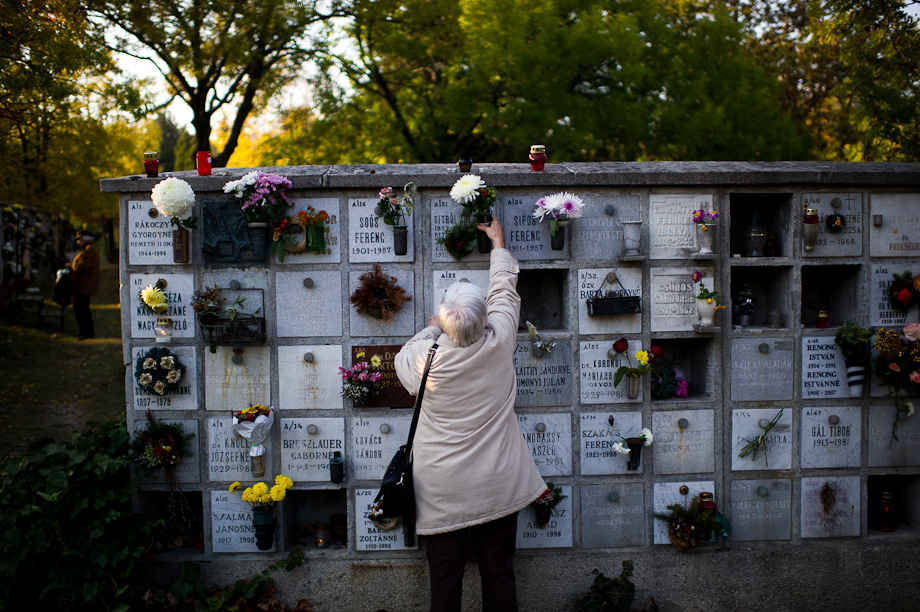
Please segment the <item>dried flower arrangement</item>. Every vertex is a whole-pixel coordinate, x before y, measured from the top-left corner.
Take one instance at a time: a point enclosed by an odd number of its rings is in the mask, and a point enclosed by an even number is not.
[[[392,320],[397,312],[408,302],[412,300],[412,296],[399,286],[396,278],[383,272],[379,264],[374,264],[372,270],[361,275],[359,279],[359,286],[350,297],[350,302],[359,314],[365,314],[388,322]]]

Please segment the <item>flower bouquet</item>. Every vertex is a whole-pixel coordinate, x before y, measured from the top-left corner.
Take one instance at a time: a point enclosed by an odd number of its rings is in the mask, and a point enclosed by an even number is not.
[[[674,396],[682,398],[688,397],[689,391],[689,383],[681,369],[669,367],[656,367],[654,372],[651,377],[651,392],[653,397],[657,399],[668,399]]]
[[[292,184],[290,180],[280,175],[258,171],[252,171],[236,181],[228,181],[223,188],[224,193],[231,194],[241,202],[241,209],[248,223],[265,223],[272,222],[283,217],[285,212],[292,204],[285,191],[292,189]]]
[[[644,375],[650,372],[655,372],[654,368],[651,364],[655,356],[661,355],[661,348],[657,345],[652,345],[649,351],[638,350],[635,354],[638,364],[637,366],[633,367],[627,353],[628,347],[628,340],[625,338],[621,338],[614,343],[613,348],[618,354],[624,354],[627,360],[628,366],[621,366],[615,371],[614,386],[617,388],[625,376],[628,380],[627,395],[630,399],[634,399],[638,397],[639,385],[639,379]]]
[[[701,325],[706,326],[712,326],[715,312],[726,307],[721,304],[720,295],[718,291],[711,291],[703,284],[703,273],[697,270],[693,272],[691,277],[694,284],[699,284],[699,291],[696,296],[697,304],[697,314]]]
[[[627,465],[627,469],[633,471],[638,470],[641,460],[641,451],[643,446],[650,446],[654,438],[652,432],[647,428],[643,428],[639,436],[635,437],[623,438],[619,441],[613,444],[612,451],[616,454],[625,455],[629,455],[629,459]]]
[[[271,248],[282,263],[287,253],[317,252],[321,254],[325,252],[324,222],[328,220],[329,216],[325,209],[318,212],[311,206],[305,210],[298,211],[297,215],[293,217],[287,217],[273,224]]]
[[[417,190],[417,185],[413,182],[409,182],[404,186],[402,199],[396,197],[392,188],[388,187],[381,189],[377,206],[378,214],[382,216],[385,224],[393,226],[394,236],[394,254],[398,256],[406,255],[408,248],[408,226],[407,217],[413,213],[413,197]]]
[[[692,221],[696,224],[700,247],[699,254],[709,254],[713,253],[712,247],[714,239],[714,234],[715,224],[721,215],[715,211],[708,212],[701,208],[701,209],[693,211]]]
[[[490,223],[492,216],[491,208],[497,198],[497,191],[487,186],[480,176],[469,174],[459,178],[450,190],[450,198],[462,205],[461,219],[447,230],[444,236],[438,240],[453,258],[458,261],[473,251],[475,241],[479,243],[479,252],[486,253],[490,251],[491,243],[487,237],[477,229],[476,225]]]
[[[160,396],[164,395],[170,392],[177,390],[185,372],[185,367],[177,357],[171,354],[168,348],[154,347],[136,360],[135,377],[139,386]]]
[[[847,370],[848,385],[851,396],[856,397],[862,397],[864,388],[866,364],[870,353],[870,344],[872,337],[872,330],[864,328],[847,320],[844,324],[838,327],[834,339],[835,343],[840,349],[844,357]]]
[[[678,503],[668,505],[666,513],[654,512],[653,517],[666,522],[668,526],[668,537],[672,544],[680,550],[692,550],[702,541],[703,537],[712,532],[717,526],[715,513],[710,510],[700,507],[699,496],[694,496],[688,508]]]
[[[186,218],[195,203],[195,194],[189,183],[179,178],[169,177],[155,185],[151,192],[151,196],[154,206],[160,214],[170,218],[170,224],[178,229],[197,229],[197,217]]]
[[[194,437],[194,433],[186,432],[180,424],[168,423],[154,419],[149,409],[146,414],[147,422],[141,430],[137,431],[131,443],[130,450],[133,461],[141,468],[149,472],[173,467],[179,464],[182,458],[190,456],[190,442]]]
[[[584,201],[579,196],[565,192],[561,192],[540,198],[534,205],[533,217],[541,222],[548,218],[551,238],[555,238],[570,219],[582,217],[584,209]],[[557,250],[555,244],[553,247],[556,251],[562,248],[560,244]]]
[[[159,315],[165,313],[168,309],[168,300],[166,295],[158,285],[148,285],[138,291],[138,297],[141,303],[141,308],[146,314]]]
[[[255,531],[257,548],[262,551],[271,549],[274,539],[275,523],[273,512],[276,505],[285,499],[288,490],[293,487],[293,480],[283,474],[275,477],[275,484],[270,487],[266,483],[258,482],[252,486],[244,489],[241,493],[242,500],[250,504],[253,510],[253,524]],[[234,493],[242,488],[242,483],[234,482],[229,487],[229,492]]]
[[[920,275],[912,276],[911,271],[906,271],[900,274],[893,274],[893,281],[889,284],[888,293],[889,302],[892,308],[902,312],[907,310],[917,302],[918,297],[920,297]]]
[[[259,477],[264,474],[264,457],[266,450],[262,443],[270,434],[274,419],[274,412],[270,406],[263,406],[257,403],[235,413],[232,418],[234,432],[239,436],[250,441],[251,445],[250,452],[251,469],[254,476]]]
[[[894,402],[896,410],[896,417],[892,427],[892,442],[898,440],[897,433],[898,422],[913,415],[915,410],[914,403],[906,400],[910,397],[917,395],[920,390],[920,331],[920,325],[912,322],[903,328],[903,337],[896,332],[882,328],[877,332],[873,347],[879,353],[874,360],[874,369],[887,389],[887,394]]]
[[[551,482],[546,482],[547,490],[529,505],[534,510],[536,523],[538,528],[543,529],[547,527],[552,516],[554,508],[563,500],[568,497],[562,493],[561,487],[556,486]]]
[[[342,396],[352,398],[356,404],[360,404],[377,395],[382,388],[382,375],[379,369],[382,364],[382,360],[378,355],[374,355],[367,361],[360,361],[348,369],[339,366],[342,380]],[[364,360],[365,352],[359,352],[356,356],[359,360]]]

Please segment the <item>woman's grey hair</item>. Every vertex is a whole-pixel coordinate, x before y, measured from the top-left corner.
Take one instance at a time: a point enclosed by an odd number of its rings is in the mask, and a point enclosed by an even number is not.
[[[439,327],[459,346],[467,346],[475,342],[483,335],[487,318],[487,311],[485,293],[479,286],[469,282],[456,282],[448,287],[438,310]]]

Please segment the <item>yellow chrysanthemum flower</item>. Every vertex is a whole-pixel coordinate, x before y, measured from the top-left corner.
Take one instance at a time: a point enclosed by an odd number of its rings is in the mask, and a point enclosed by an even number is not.
[[[253,500],[252,488],[246,488],[241,495],[242,500],[248,502],[252,502]]]
[[[268,493],[268,486],[264,483],[260,482],[253,485],[252,490],[254,496],[260,497]]]
[[[648,351],[637,351],[635,357],[643,367],[648,364],[650,357]]]
[[[713,299],[711,298],[707,298],[706,302],[708,303],[706,304],[710,304],[713,303]]]
[[[141,290],[141,298],[148,307],[158,313],[166,311],[168,308],[166,296],[161,289],[153,285],[149,285]]]
[[[356,358],[359,359],[363,359],[365,356],[365,352],[363,351],[356,353]]]
[[[235,492],[242,486],[240,482],[236,482],[232,483],[229,487],[229,492],[233,493]]]
[[[280,502],[285,498],[286,494],[286,489],[280,485],[276,485],[271,488],[270,494],[270,498],[276,502]]]
[[[378,368],[382,365],[382,360],[379,355],[374,355],[370,360],[371,367]]]
[[[270,503],[272,500],[271,496],[269,493],[266,493],[261,496],[258,503],[266,504]]]
[[[293,487],[293,480],[288,477],[284,475],[277,475],[275,481],[276,485],[280,485],[286,489],[289,489]]]

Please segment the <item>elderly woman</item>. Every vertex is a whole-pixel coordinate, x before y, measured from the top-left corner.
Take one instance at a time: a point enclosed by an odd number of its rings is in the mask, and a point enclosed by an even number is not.
[[[521,300],[516,291],[518,268],[516,260],[504,247],[501,225],[494,219],[489,226],[480,225],[492,242],[488,297],[479,286],[464,281],[450,285],[435,316],[430,318],[428,326],[406,343],[394,360],[398,377],[406,389],[417,390],[429,349],[435,341],[439,345],[431,366],[414,441],[414,480],[417,510],[417,530],[428,561],[432,612],[460,611],[467,533],[471,536],[481,574],[483,610],[508,612],[518,610],[513,563],[516,539],[517,513],[547,490],[525,443],[514,410],[516,383],[513,361]]]

